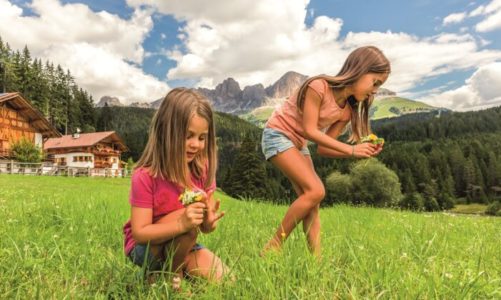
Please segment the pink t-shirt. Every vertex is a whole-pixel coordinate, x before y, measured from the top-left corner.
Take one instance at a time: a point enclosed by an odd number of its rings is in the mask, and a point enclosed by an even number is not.
[[[303,148],[306,144],[306,140],[304,136],[303,119],[302,112],[298,112],[297,103],[298,89],[279,107],[275,110],[267,122],[266,126],[284,133],[294,144],[299,149]],[[327,81],[323,79],[316,79],[310,82],[308,86],[318,94],[321,100],[320,112],[317,125],[318,129],[325,130],[333,124],[339,121],[349,121],[351,118],[351,107],[347,103],[342,109],[336,102],[332,90],[329,86]]]
[[[132,177],[130,195],[129,201],[132,206],[152,209],[153,213],[153,223],[161,217],[174,211],[183,208],[182,204],[179,200],[179,196],[185,189],[172,182],[163,179],[159,177],[152,177],[145,168],[139,168],[134,173]],[[131,224],[130,219],[124,226],[123,230],[125,238],[124,241],[124,249],[127,256],[133,248],[136,243],[132,236]],[[216,188],[215,182],[207,189],[204,188],[205,178],[198,179],[192,176],[192,180],[195,186],[208,193],[214,192]]]

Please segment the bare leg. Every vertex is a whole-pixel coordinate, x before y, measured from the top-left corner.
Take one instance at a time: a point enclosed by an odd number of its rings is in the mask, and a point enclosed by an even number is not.
[[[320,256],[321,252],[320,233],[320,229],[319,206],[321,205],[316,205],[308,214],[303,220],[303,230],[307,237],[308,245],[311,252],[316,256]],[[299,185],[291,180],[292,185],[297,195],[299,196],[303,194],[303,192]],[[307,160],[313,170],[314,170],[314,166],[310,156],[308,155],[303,157]]]
[[[183,271],[186,265],[186,259],[196,242],[198,232],[198,228],[194,228],[189,231],[174,238],[164,243],[155,244],[150,246],[152,254],[163,260],[167,257],[172,257],[171,271],[177,275],[172,280],[172,285],[174,289],[179,289],[181,279],[183,276]],[[178,215],[182,213],[182,210],[178,210],[159,219],[156,223],[171,223],[172,221],[177,219]],[[160,241],[153,241],[157,243]]]
[[[229,268],[221,261],[222,260],[209,250],[207,249],[202,249],[189,253],[185,260],[186,270],[190,275],[205,278],[211,281],[219,282],[222,278],[226,273],[227,275]]]
[[[323,199],[325,195],[325,190],[323,184],[308,161],[304,157],[297,148],[291,148],[271,158],[271,162],[276,166],[295,184],[304,192],[291,204],[275,234],[269,242],[264,246],[264,251],[271,249],[276,249],[280,248],[283,241],[287,238],[298,223],[306,218],[312,209],[318,205]],[[318,230],[320,224],[318,222]],[[289,162],[294,162],[293,164]]]
[[[321,248],[320,229],[321,227],[319,213],[319,205],[316,205],[310,212],[303,221],[303,229],[307,237],[308,245],[311,252],[316,256],[320,256],[321,252]]]
[[[186,259],[194,245],[195,245],[198,233],[196,228],[176,237],[172,240],[167,243],[165,247],[165,257],[172,257],[172,262],[171,271],[178,274],[181,279],[183,276],[183,271],[186,266],[185,263]]]

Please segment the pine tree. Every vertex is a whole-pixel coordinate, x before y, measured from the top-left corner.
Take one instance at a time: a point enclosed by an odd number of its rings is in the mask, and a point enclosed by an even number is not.
[[[266,172],[263,160],[258,156],[256,143],[254,141],[248,134],[244,139],[240,148],[233,168],[231,171],[231,175],[230,179],[231,185],[228,189],[232,195],[257,198],[263,198],[267,195]]]

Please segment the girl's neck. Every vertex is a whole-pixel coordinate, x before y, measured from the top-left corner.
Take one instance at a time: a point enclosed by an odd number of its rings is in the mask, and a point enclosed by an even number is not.
[[[344,88],[342,89],[333,89],[333,94],[335,102],[337,103],[339,107],[344,108],[347,103],[347,100],[350,95],[348,88]]]

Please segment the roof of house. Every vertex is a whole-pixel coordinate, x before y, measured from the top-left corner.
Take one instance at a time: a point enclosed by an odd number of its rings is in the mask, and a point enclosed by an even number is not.
[[[61,135],[59,132],[42,114],[25,99],[22,97],[20,93],[0,93],[0,103],[6,103],[29,121],[30,125],[32,126],[41,133],[43,137],[60,137]]]
[[[122,140],[116,133],[115,131],[108,131],[104,132],[82,133],[75,137],[72,135],[65,135],[59,138],[51,138],[47,140],[44,144],[44,150],[60,148],[70,148],[79,147],[92,146],[102,141],[105,142],[112,142],[119,145],[121,151],[128,151],[127,147]]]

